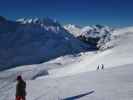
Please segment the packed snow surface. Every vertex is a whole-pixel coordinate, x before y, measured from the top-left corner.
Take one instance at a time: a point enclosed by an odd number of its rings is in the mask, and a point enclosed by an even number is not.
[[[27,81],[27,100],[77,100],[75,99],[82,100],[89,100],[87,99],[96,100],[132,100],[133,98],[132,93],[133,89],[133,79],[132,81],[133,72],[132,74],[133,68],[133,64],[129,65],[126,65],[108,69],[96,71],[88,72],[71,76],[66,77],[52,78],[47,77],[34,80]],[[1,81],[0,94],[0,100],[13,100],[15,96],[14,97],[15,89],[15,84],[17,84],[13,82],[7,83],[3,81]],[[72,98],[74,99],[69,99]]]

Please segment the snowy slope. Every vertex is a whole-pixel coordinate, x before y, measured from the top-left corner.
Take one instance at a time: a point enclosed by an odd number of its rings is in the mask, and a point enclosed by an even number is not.
[[[113,33],[115,35],[111,41],[106,43],[103,48],[110,47],[114,47],[104,51],[99,51],[95,54],[93,53],[90,57],[90,54],[85,54],[81,61],[79,62],[73,63],[64,68],[59,69],[61,70],[54,69],[56,70],[51,70],[50,72],[52,76],[63,76],[72,75],[77,73],[86,72],[90,70],[94,70],[96,69],[98,65],[104,64],[106,68],[112,67],[119,66],[127,64],[131,64],[133,63],[132,58],[133,60],[132,50],[133,52],[133,45],[132,47],[133,39],[133,34],[132,30],[130,31],[125,32],[125,31],[129,29],[130,28],[126,28],[121,30],[117,30]],[[117,35],[116,35],[118,31],[119,34]],[[121,36],[119,32],[121,31]],[[124,29],[124,34],[123,31]]]
[[[76,75],[70,77],[54,78],[46,78],[29,81],[27,81],[27,99],[30,100],[74,100],[76,99],[81,100],[89,100],[87,99],[96,100],[132,100],[133,98],[132,93],[133,89],[133,82],[132,77],[133,73],[132,72],[133,68],[133,64],[130,65],[118,66],[116,67],[118,68],[109,69],[102,71],[96,71],[84,73]],[[5,83],[5,88],[4,86],[2,87],[1,85],[0,94],[0,100],[14,100],[15,86],[16,83],[8,84]],[[74,99],[70,99],[70,98],[74,98]]]
[[[104,71],[98,71],[100,72],[95,71],[90,73],[86,73],[80,74],[75,76],[67,77],[52,79],[47,79],[32,81],[29,82],[29,86],[28,91],[29,89],[29,95],[27,98],[30,100],[45,100],[43,99],[50,100],[58,100],[62,99],[67,100],[76,100],[74,99],[83,100],[125,100],[132,100],[133,98],[132,94],[133,88],[132,84],[133,84],[132,76],[133,74],[132,72],[133,68],[133,64],[129,65],[119,66],[117,66],[118,68],[109,69]],[[41,90],[42,91],[44,91],[39,94],[37,93]],[[68,99],[70,98],[75,98],[73,99]],[[36,87],[36,86],[40,86],[41,87]]]
[[[84,52],[80,53],[77,55],[69,55],[63,56],[42,64],[38,64],[26,66],[23,66],[3,71],[0,72],[0,100],[7,100],[12,99],[14,98],[16,81],[15,79],[17,75],[21,74],[27,81],[28,86],[27,87],[27,93],[28,91],[27,98],[29,100],[60,100],[62,99],[67,100],[71,100],[71,98],[85,100],[91,99],[92,100],[132,100],[133,98],[132,94],[133,88],[132,90],[133,83],[132,79],[133,61],[132,62],[133,57],[132,53],[133,49],[132,45],[133,41],[133,34],[132,27],[128,28],[130,27],[122,29],[116,30],[112,33],[111,41],[107,42],[102,48],[106,48],[106,46],[112,46],[114,47],[104,51],[93,51],[84,53]],[[98,65],[102,65],[100,64],[104,64],[106,70],[102,70],[96,71]]]

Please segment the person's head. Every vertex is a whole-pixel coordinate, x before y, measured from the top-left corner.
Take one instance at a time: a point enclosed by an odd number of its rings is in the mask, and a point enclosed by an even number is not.
[[[22,80],[22,76],[20,75],[18,76],[17,77],[17,81],[18,81]]]

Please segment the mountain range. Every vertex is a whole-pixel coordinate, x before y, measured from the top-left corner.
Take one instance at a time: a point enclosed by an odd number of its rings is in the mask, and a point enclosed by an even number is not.
[[[99,25],[95,25],[82,27],[78,25],[69,24],[64,26],[62,25],[56,20],[51,19],[47,17],[48,18],[21,18],[15,21],[9,20],[4,17],[0,16],[0,70],[1,70],[12,67],[13,66],[25,65],[41,63],[61,56],[72,54],[78,54],[82,52],[100,50],[104,50],[113,47],[112,45],[110,46],[105,46],[105,44],[112,40],[112,33],[115,29],[108,27],[110,26]]]
[[[111,39],[111,34],[114,30],[114,29],[108,26],[100,25],[96,25],[81,27],[76,25],[68,24],[69,25],[65,25],[64,27],[67,31],[68,29],[68,32],[72,34],[77,38],[82,41],[92,46],[90,47],[96,49],[101,49],[104,45],[105,43],[110,41]]]

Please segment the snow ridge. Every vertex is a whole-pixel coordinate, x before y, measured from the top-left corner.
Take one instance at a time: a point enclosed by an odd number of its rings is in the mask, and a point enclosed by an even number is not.
[[[82,41],[91,45],[92,45],[92,47],[99,49],[103,48],[103,47],[105,44],[106,43],[110,41],[112,37],[111,37],[113,30],[113,29],[108,26],[100,25],[95,25],[82,27],[78,27],[77,25],[68,24],[70,25],[66,25],[63,27],[76,37],[80,39]]]

